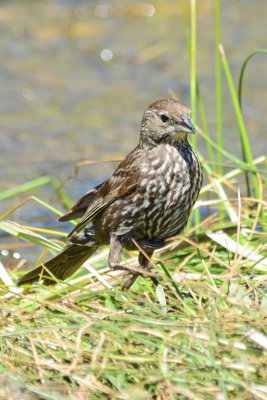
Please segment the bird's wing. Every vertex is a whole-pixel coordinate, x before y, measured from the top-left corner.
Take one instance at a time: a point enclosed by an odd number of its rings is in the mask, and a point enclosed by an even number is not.
[[[138,179],[140,167],[145,156],[144,151],[137,147],[122,161],[112,176],[103,183],[87,209],[83,217],[70,233],[69,237],[75,232],[79,232],[102,211],[117,199],[124,197],[133,191],[136,187]]]
[[[96,186],[91,189],[77,200],[77,201],[72,208],[70,212],[58,218],[58,221],[61,222],[68,221],[74,219],[83,217],[87,209],[94,199],[102,186],[105,182],[105,181],[100,184]]]

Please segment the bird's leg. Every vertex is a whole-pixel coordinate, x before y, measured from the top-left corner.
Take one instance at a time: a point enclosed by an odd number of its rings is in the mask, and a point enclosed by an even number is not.
[[[110,250],[108,260],[108,265],[111,270],[125,270],[131,272],[127,266],[120,265],[122,251],[123,247],[116,234],[111,234],[110,243]],[[153,251],[149,251],[151,252],[146,252],[146,256],[140,251],[138,260],[140,267],[138,272],[136,271],[132,272],[132,275],[128,281],[124,284],[123,289],[129,289],[133,284],[136,280],[138,276],[146,273],[151,268],[149,264]],[[158,280],[153,276],[149,276],[155,285],[158,285]]]
[[[121,269],[125,269],[120,265],[122,249],[123,249],[121,242],[119,240],[117,235],[113,234],[111,234],[110,243],[110,249],[108,259],[108,265],[111,270]]]
[[[130,267],[126,266],[120,265],[121,257],[121,255],[123,247],[117,235],[115,234],[111,234],[110,239],[110,250],[108,260],[108,265],[111,270],[122,270],[132,272]]]
[[[108,265],[111,270],[125,270],[129,272],[128,268],[119,264],[121,260],[122,246],[121,242],[119,240],[117,235],[113,234],[111,234],[110,243],[110,250],[108,260]],[[126,283],[123,287],[123,289],[127,289],[131,287],[131,286],[139,275],[139,273],[135,272],[133,272],[131,277]]]

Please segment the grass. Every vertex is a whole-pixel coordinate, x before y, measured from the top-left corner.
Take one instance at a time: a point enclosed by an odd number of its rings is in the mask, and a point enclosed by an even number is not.
[[[243,197],[236,195],[226,199],[238,218],[237,222],[231,223],[227,213],[223,218],[218,212],[209,215],[197,226],[191,226],[185,236],[177,238],[155,254],[154,263],[161,285],[160,290],[155,290],[149,279],[142,278],[127,292],[119,290],[127,276],[127,272],[109,272],[107,268],[107,249],[96,255],[69,281],[53,287],[45,287],[40,284],[23,290],[12,285],[13,274],[2,275],[1,297],[2,329],[0,333],[1,341],[1,368],[11,392],[23,390],[30,398],[53,399],[96,399],[101,398],[120,399],[162,399],[177,398],[181,399],[246,398],[264,399],[266,395],[266,353],[265,318],[267,314],[267,301],[265,293],[267,261],[266,256],[266,234],[259,226],[266,227],[266,223],[261,216],[261,208],[266,206],[265,200]],[[55,251],[59,245],[50,239],[44,238],[31,227],[23,227],[2,221],[1,228],[23,239]],[[214,200],[202,200],[201,196],[195,208],[214,206],[226,202],[218,198]],[[216,178],[226,186],[232,186],[232,179],[243,171],[237,169],[228,174],[229,178]],[[124,262],[131,268],[137,267],[136,254],[125,254]],[[202,195],[216,186],[212,176],[209,184],[202,188]],[[193,238],[198,229],[198,242]]]
[[[153,259],[160,286],[155,288],[149,278],[139,278],[129,292],[120,289],[127,278],[126,271],[107,271],[108,248],[96,254],[72,278],[53,287],[45,287],[39,284],[34,287],[17,288],[15,284],[18,275],[23,274],[19,263],[16,272],[7,270],[0,263],[1,332],[1,372],[0,391],[2,398],[73,400],[98,399],[202,399],[267,399],[267,356],[266,318],[267,314],[266,281],[267,273],[266,218],[266,156],[253,159],[249,139],[242,116],[241,93],[245,65],[254,53],[247,58],[242,68],[239,88],[237,96],[226,57],[220,43],[220,2],[216,0],[216,87],[218,135],[215,143],[210,136],[203,101],[198,83],[196,67],[196,2],[192,0],[190,14],[192,24],[189,30],[184,2],[181,0],[183,20],[190,57],[191,73],[192,104],[195,118],[197,104],[202,128],[200,133],[207,143],[208,161],[200,154],[208,182],[203,188],[195,208],[195,217],[182,237],[173,238],[165,248],[156,252]],[[53,255],[63,247],[65,233],[16,224],[9,221],[14,211],[30,202],[35,202],[59,216],[61,212],[36,196],[30,196],[3,214],[0,220],[0,228],[9,234],[43,248],[39,263],[49,251]],[[244,154],[242,161],[223,148],[221,109],[221,70],[226,75]],[[50,184],[68,209],[71,201],[55,177],[41,177],[19,187],[0,193],[0,200],[24,194],[31,194],[32,190]],[[136,253],[124,253],[123,263],[130,268],[138,268]],[[201,219],[203,209],[213,211]],[[238,188],[246,184],[246,194]]]

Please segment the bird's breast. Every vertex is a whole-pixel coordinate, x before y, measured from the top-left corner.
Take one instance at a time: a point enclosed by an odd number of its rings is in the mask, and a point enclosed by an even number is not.
[[[157,148],[148,155],[146,164],[142,169],[143,174],[141,174],[139,182],[139,195],[137,199],[140,203],[138,206],[142,211],[139,218],[140,225],[143,229],[143,233],[146,234],[148,239],[161,239],[175,234],[182,230],[186,224],[192,208],[195,202],[202,184],[202,170],[198,158],[196,154],[189,144],[179,148],[169,145]]]

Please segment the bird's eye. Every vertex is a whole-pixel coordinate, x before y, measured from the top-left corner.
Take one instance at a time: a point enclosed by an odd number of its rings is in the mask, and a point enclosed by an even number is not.
[[[161,115],[161,118],[162,122],[165,122],[169,120],[169,119],[166,115],[162,114],[164,115]]]

